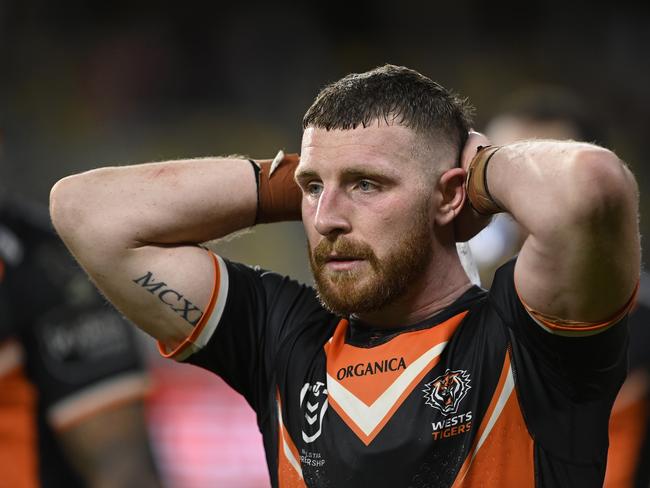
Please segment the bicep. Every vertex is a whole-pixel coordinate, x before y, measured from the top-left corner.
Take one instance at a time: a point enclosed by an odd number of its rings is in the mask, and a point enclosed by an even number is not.
[[[189,336],[203,315],[214,288],[216,270],[213,255],[205,249],[195,245],[177,246],[162,246],[149,245],[126,250],[113,259],[95,265],[90,272],[92,278],[109,300],[128,318],[146,332],[171,349],[175,347]]]
[[[623,168],[623,181],[627,180],[627,191],[621,192],[620,197],[598,203],[597,210],[585,217],[566,222],[560,220],[555,227],[549,224],[547,232],[529,236],[522,247],[515,269],[515,284],[520,298],[531,308],[548,315],[570,320],[589,322],[599,322],[613,317],[630,299],[638,282],[640,266],[640,247],[637,211],[638,201],[634,179],[627,169]]]

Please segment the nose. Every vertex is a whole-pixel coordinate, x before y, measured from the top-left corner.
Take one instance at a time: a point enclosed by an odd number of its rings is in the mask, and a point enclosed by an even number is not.
[[[350,232],[351,228],[350,221],[348,217],[349,213],[346,211],[345,202],[345,195],[337,189],[325,189],[321,194],[319,199],[314,222],[314,226],[319,233],[324,236],[328,236],[334,234],[344,234]]]

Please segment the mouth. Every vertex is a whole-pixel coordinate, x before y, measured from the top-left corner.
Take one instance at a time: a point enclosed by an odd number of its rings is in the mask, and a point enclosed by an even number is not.
[[[354,256],[342,255],[329,255],[325,260],[325,266],[330,269],[335,270],[341,271],[346,270],[350,270],[363,263],[365,259],[358,257]]]

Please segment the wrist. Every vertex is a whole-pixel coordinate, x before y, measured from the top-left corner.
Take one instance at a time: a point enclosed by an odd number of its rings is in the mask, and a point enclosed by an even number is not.
[[[299,154],[286,154],[280,150],[273,160],[251,161],[254,166],[257,180],[257,189],[258,193],[257,208],[255,223],[266,223],[301,219],[301,209],[302,193],[294,179],[295,170],[299,162]]]
[[[491,194],[488,187],[487,174],[488,165],[493,156],[500,150],[502,146],[483,146],[478,149],[476,154],[470,163],[467,172],[467,176],[465,186],[468,199],[472,208],[478,213],[482,215],[491,215],[505,211],[499,203],[494,198]]]

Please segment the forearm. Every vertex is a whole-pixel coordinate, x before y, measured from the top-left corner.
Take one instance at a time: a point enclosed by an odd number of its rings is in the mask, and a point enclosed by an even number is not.
[[[278,220],[299,218],[301,196],[292,178],[298,156],[278,153],[276,166],[269,161],[262,162],[262,171],[256,176],[256,168],[248,160],[211,158],[98,169],[66,178],[57,183],[51,192],[51,215],[55,227],[69,249],[98,287],[120,311],[141,328],[170,348],[175,348],[188,337],[209,305],[218,275],[213,258],[197,244],[221,237],[261,221],[269,222]],[[165,295],[155,293],[164,286]],[[259,205],[257,176],[259,176]]]
[[[255,178],[250,161],[235,159],[206,158],[129,166],[102,168],[65,178],[56,184],[51,194],[51,211],[54,224],[74,253],[86,240],[108,238],[116,245],[130,248],[148,244],[199,243],[226,235],[254,223],[257,201]]]
[[[591,225],[594,221],[623,216],[630,208],[630,203],[636,204],[636,186],[633,178],[618,157],[610,151],[590,144],[558,141],[525,141],[502,147],[491,159],[487,169],[487,181],[490,194],[500,207],[511,214],[530,234],[555,238],[563,234],[562,226]]]

